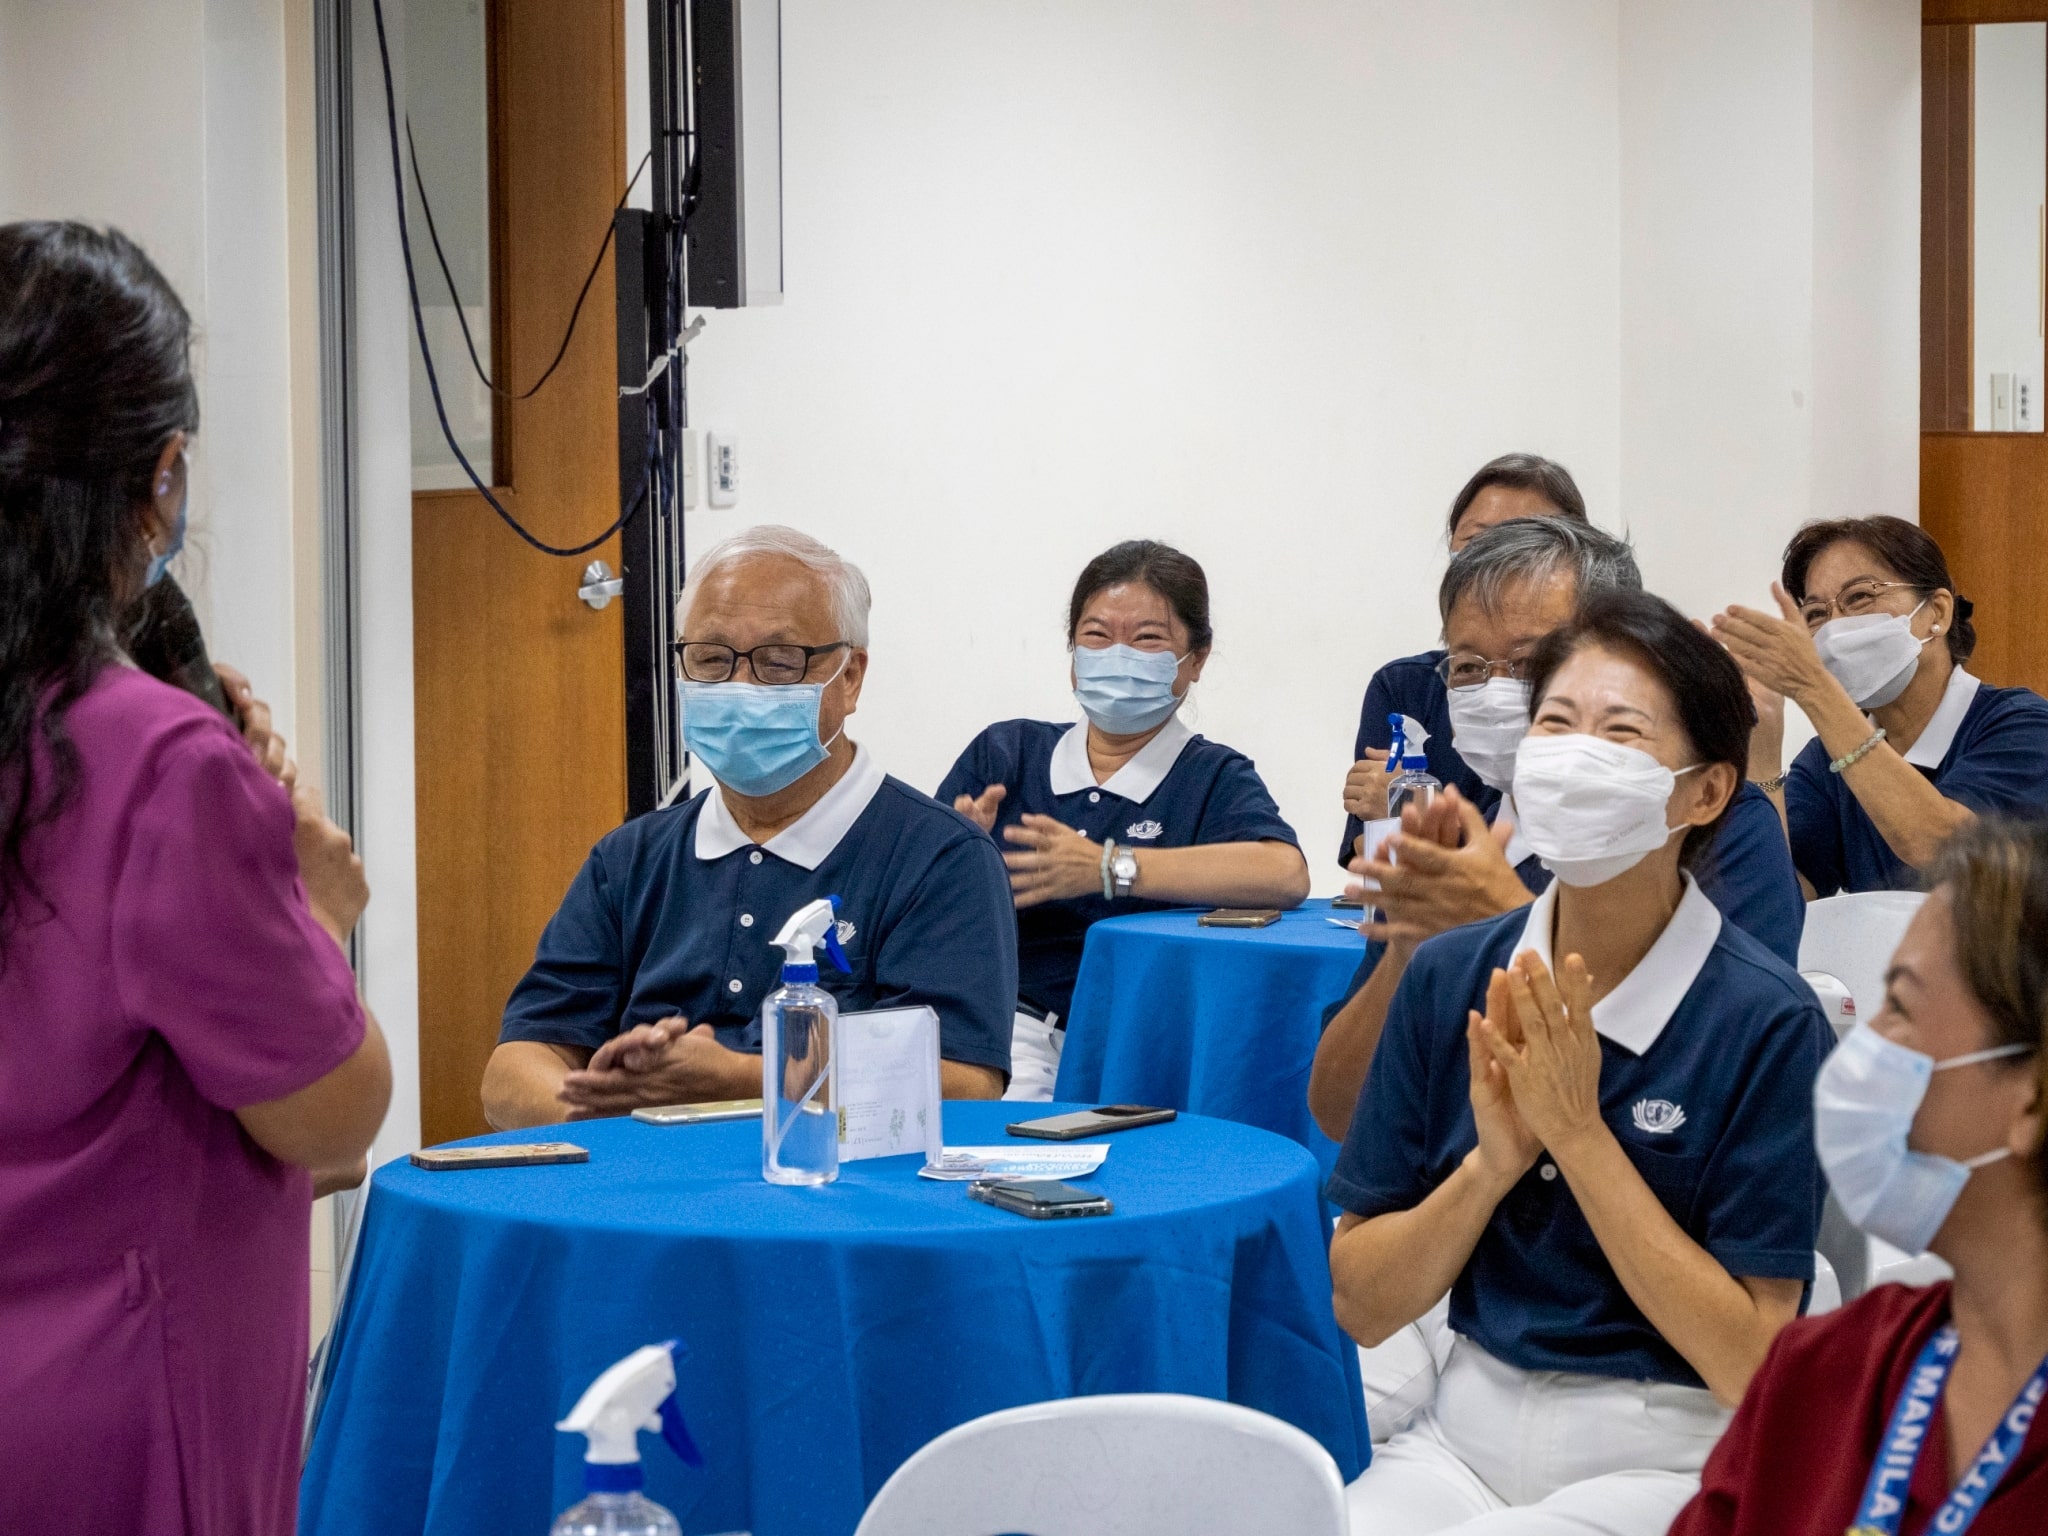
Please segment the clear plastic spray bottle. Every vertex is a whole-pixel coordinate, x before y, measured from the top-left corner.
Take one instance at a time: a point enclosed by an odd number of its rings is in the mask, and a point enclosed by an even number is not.
[[[1441,790],[1441,782],[1428,771],[1428,764],[1419,742],[1410,747],[1406,740],[1404,717],[1397,713],[1389,716],[1393,733],[1389,761],[1397,770],[1388,783],[1388,816],[1399,819],[1405,806],[1412,803],[1419,809],[1427,809]]]
[[[834,1181],[838,1176],[837,1002],[819,985],[815,952],[821,943],[841,972],[850,970],[836,935],[836,897],[826,897],[808,904],[790,918],[773,942],[785,951],[781,986],[763,1001],[761,1019],[763,1079],[763,1179],[788,1185],[818,1185]]]
[[[555,1521],[550,1536],[681,1536],[679,1523],[667,1509],[644,1497],[637,1437],[641,1430],[659,1431],[686,1466],[701,1467],[704,1462],[685,1426],[676,1401],[675,1354],[679,1341],[673,1341],[644,1347],[610,1367],[596,1379],[557,1429],[586,1435],[585,1497]]]

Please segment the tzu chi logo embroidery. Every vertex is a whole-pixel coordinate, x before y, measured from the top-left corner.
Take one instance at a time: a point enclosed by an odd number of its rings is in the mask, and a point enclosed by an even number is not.
[[[1148,819],[1131,824],[1126,830],[1126,838],[1133,841],[1145,841],[1154,840],[1162,836],[1165,829],[1162,823],[1156,820]]]
[[[1631,1111],[1634,1126],[1647,1134],[1670,1134],[1685,1124],[1687,1116],[1681,1106],[1668,1100],[1658,1099],[1648,1099],[1636,1102]]]
[[[857,933],[857,927],[849,920],[841,919],[835,923],[836,937],[842,947],[850,943]]]

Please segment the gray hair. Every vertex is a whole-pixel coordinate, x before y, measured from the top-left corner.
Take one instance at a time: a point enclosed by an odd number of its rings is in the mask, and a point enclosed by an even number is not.
[[[1570,570],[1576,576],[1578,600],[1601,590],[1643,590],[1642,578],[1630,545],[1586,523],[1563,517],[1513,519],[1483,532],[1451,560],[1439,587],[1439,613],[1445,624],[1458,601],[1469,596],[1485,613],[1494,613],[1505,591],[1512,583],[1545,581],[1561,570]]]
[[[679,630],[698,591],[709,575],[743,560],[763,556],[777,556],[798,561],[821,576],[830,594],[838,637],[857,649],[868,647],[871,591],[863,571],[808,534],[782,525],[757,525],[716,543],[693,564],[677,605],[677,621]]]

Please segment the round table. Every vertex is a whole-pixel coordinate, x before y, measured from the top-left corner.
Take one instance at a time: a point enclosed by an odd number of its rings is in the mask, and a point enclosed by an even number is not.
[[[915,1157],[855,1162],[824,1189],[775,1188],[759,1180],[759,1122],[663,1127],[610,1119],[549,1131],[589,1148],[588,1164],[432,1173],[398,1162],[376,1172],[301,1496],[305,1536],[539,1533],[581,1493],[583,1439],[552,1428],[601,1369],[643,1344],[681,1336],[680,1404],[708,1465],[686,1470],[654,1434],[641,1436],[650,1496],[672,1508],[686,1532],[849,1533],[889,1473],[936,1434],[991,1410],[1070,1395],[1143,1391],[1191,1393],[1250,1405],[1294,1423],[1326,1445],[1348,1480],[1370,1456],[1355,1351],[1333,1321],[1318,1167],[1297,1145],[1241,1125],[1189,1117],[1110,1136],[1108,1162],[1085,1182],[1116,1202],[1110,1216],[1035,1222],[970,1200],[964,1184],[920,1180]],[[949,1102],[943,1111],[948,1145],[999,1144],[1021,1105]]]
[[[1194,909],[1120,917],[1098,922],[1088,930],[1057,1081],[1056,1097],[1091,1104],[1129,1102],[1181,1109],[1274,1131],[1311,1150],[1327,1177],[1339,1148],[1317,1126],[1307,1105],[1308,1084],[1324,1008],[1344,994],[1367,945],[1355,928],[1334,925],[1329,901],[1317,900],[1284,914],[1277,923],[1258,929],[1201,927]]]

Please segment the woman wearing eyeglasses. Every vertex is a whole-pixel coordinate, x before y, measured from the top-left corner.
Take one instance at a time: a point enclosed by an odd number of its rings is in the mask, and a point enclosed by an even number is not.
[[[1050,1099],[1087,928],[1113,913],[1185,905],[1294,908],[1309,894],[1309,875],[1297,842],[1248,757],[1194,733],[1179,719],[1180,708],[1208,659],[1212,638],[1206,577],[1197,561],[1165,544],[1144,540],[1118,544],[1086,565],[1071,595],[1068,628],[1072,686],[1085,720],[1074,725],[1022,719],[992,724],[966,748],[936,794],[972,819],[1003,847],[1018,915],[1019,986],[1009,1099]]]
[[[1347,819],[1338,861],[1347,866],[1356,855],[1364,823],[1386,817],[1391,740],[1390,715],[1400,714],[1414,721],[1428,734],[1424,750],[1432,774],[1491,816],[1500,794],[1461,754],[1453,739],[1456,723],[1443,681],[1448,652],[1437,649],[1387,662],[1371,677],[1364,699],[1352,764],[1343,789]],[[1564,466],[1530,453],[1507,453],[1487,463],[1472,475],[1453,501],[1448,516],[1446,537],[1453,558],[1483,532],[1510,520],[1554,517],[1588,525],[1584,497]]]
[[[1771,1349],[1705,1469],[1700,1493],[1671,1526],[1671,1536],[1907,1536],[2037,1536],[2048,1527],[2048,1101],[2048,825],[1979,820],[1956,836],[1929,873],[1933,888],[1892,959],[1882,1010],[1843,1041],[1822,1069],[1815,1096],[1817,1153],[1837,1195],[1864,1229],[1913,1253],[1930,1248],[1953,1266],[1953,1283],[1879,1287],[1833,1314],[1790,1325]]]
[[[1964,669],[1976,643],[1970,602],[1959,595],[1937,542],[1917,526],[1891,516],[1813,522],[1800,529],[1785,552],[1775,615],[1735,606],[1714,618],[1711,630],[1742,667],[1757,699],[1760,723],[1752,738],[1750,775],[1778,805],[1807,895],[1915,887],[1947,838],[1981,814],[2037,814],[2048,808],[2048,701],[2026,688],[1992,688]],[[1783,700],[1795,702],[1818,732],[1787,771],[1783,766]]]

